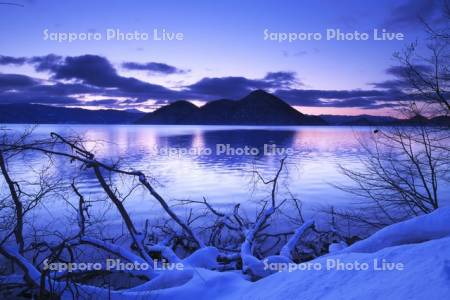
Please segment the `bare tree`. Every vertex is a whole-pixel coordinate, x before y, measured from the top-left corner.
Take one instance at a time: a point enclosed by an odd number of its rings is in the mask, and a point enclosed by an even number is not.
[[[438,128],[422,126],[406,128],[402,127],[386,128],[379,129],[369,140],[361,140],[360,144],[365,153],[359,160],[363,167],[357,169],[340,166],[341,172],[355,184],[344,186],[340,184],[340,188],[363,199],[358,203],[361,209],[356,209],[357,213],[352,214],[348,211],[337,213],[377,228],[425,213],[429,213],[438,208],[442,200],[439,187],[445,186],[449,181],[449,170],[450,152],[446,149],[450,140],[447,132],[443,132]]]
[[[340,211],[335,212],[348,220],[378,228],[421,214],[430,212],[438,208],[443,200],[441,190],[449,183],[450,159],[450,131],[448,127],[448,119],[450,115],[449,89],[450,85],[450,16],[448,6],[444,6],[446,24],[436,29],[424,22],[428,35],[424,49],[418,47],[419,43],[413,43],[404,50],[394,54],[400,64],[396,69],[399,87],[407,95],[408,99],[402,99],[399,110],[407,118],[415,117],[415,124],[404,126],[381,127],[374,130],[369,138],[359,140],[365,154],[360,159],[362,168],[354,169],[341,165],[340,170],[355,184],[338,187],[359,197],[361,200],[357,209]],[[442,122],[429,123],[421,116],[440,118]]]
[[[325,246],[312,246],[312,244],[333,242],[326,233],[317,231],[312,221],[304,221],[301,212],[301,203],[293,197],[279,199],[279,182],[286,165],[286,158],[282,159],[273,179],[266,180],[258,172],[254,172],[258,182],[271,187],[270,195],[257,210],[256,218],[247,217],[241,212],[239,202],[228,212],[222,212],[205,199],[181,201],[185,205],[189,205],[189,214],[185,217],[180,215],[156,189],[144,173],[124,167],[119,163],[106,163],[96,158],[95,154],[87,149],[83,140],[77,137],[64,137],[53,132],[49,139],[33,140],[30,131],[12,140],[6,132],[0,143],[0,167],[6,187],[0,206],[0,215],[8,220],[1,228],[0,255],[14,267],[5,269],[5,276],[0,277],[0,285],[19,287],[42,299],[64,296],[75,298],[104,297],[115,296],[144,295],[153,289],[179,284],[179,276],[192,276],[192,271],[199,267],[220,271],[240,270],[256,280],[274,272],[264,269],[264,260],[291,262],[298,259],[299,245],[304,245],[317,250],[315,255],[321,255]],[[120,291],[107,280],[100,285],[98,279],[107,276],[114,276],[115,272],[104,270],[57,271],[46,269],[45,265],[53,263],[79,263],[88,257],[92,257],[93,253],[106,257],[114,257],[132,263],[147,264],[150,268],[143,270],[122,270],[121,278],[134,278],[138,282]],[[71,171],[62,174],[57,180],[39,175],[32,193],[26,189],[30,182],[22,182],[11,167],[15,160],[30,153],[41,156],[48,161],[50,168],[56,168],[57,161],[67,168],[73,164]],[[43,206],[48,201],[58,201],[65,204],[75,218],[68,230],[37,224],[27,214]],[[165,213],[164,218],[150,217],[143,228],[139,228],[136,221],[126,206],[126,199],[138,188],[148,192],[149,200],[154,199]],[[106,201],[117,214],[125,226],[126,232],[108,237],[95,229],[104,222],[101,217],[95,218],[95,206]],[[271,221],[288,201],[293,201],[298,210],[299,218],[289,217],[294,226],[285,232],[270,231]],[[87,172],[91,172],[102,192],[93,198],[85,193],[79,187],[78,177]],[[152,267],[165,262],[183,263],[187,269],[174,276],[173,271],[157,270]],[[120,176],[131,182],[129,191],[119,190],[113,176]],[[206,208],[203,212],[193,208],[194,204]],[[311,233],[318,238],[307,238]]]

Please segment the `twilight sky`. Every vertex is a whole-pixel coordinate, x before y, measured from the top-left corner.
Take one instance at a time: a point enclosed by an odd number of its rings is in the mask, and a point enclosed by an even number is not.
[[[406,98],[395,78],[400,72],[392,53],[402,50],[407,44],[424,38],[424,29],[418,17],[437,23],[443,0],[355,1],[304,1],[173,1],[26,1],[12,0],[0,5],[0,103],[37,103],[74,107],[97,108],[138,109],[149,111],[172,101],[186,99],[200,105],[208,101],[222,98],[239,99],[255,89],[263,89],[274,93],[303,112],[314,114],[389,114],[395,101]],[[328,29],[350,32],[368,33],[369,39],[356,41],[327,39],[326,33]],[[323,36],[318,40],[277,41],[272,39],[279,33],[319,33]],[[375,41],[372,36],[375,29],[404,34],[404,39]],[[122,40],[117,34],[107,39],[108,28],[125,33],[139,32],[141,40]],[[91,34],[91,40],[59,41],[54,39],[73,32],[77,38]],[[178,40],[167,40],[175,32],[184,36]],[[164,29],[166,40],[155,40],[154,29],[160,39]],[[265,29],[272,34],[270,39],[265,39]]]

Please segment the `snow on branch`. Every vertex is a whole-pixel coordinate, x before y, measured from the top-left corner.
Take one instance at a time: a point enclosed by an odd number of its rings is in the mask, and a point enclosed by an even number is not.
[[[302,237],[306,230],[314,226],[314,221],[308,221],[304,223],[294,232],[294,233],[288,241],[282,248],[280,252],[280,255],[285,257],[289,259],[292,259],[292,252],[300,239]]]

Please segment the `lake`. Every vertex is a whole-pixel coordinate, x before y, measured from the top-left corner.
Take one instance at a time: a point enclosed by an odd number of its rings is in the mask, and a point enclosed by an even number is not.
[[[263,184],[254,185],[255,178],[254,171],[258,171],[266,179],[271,179],[275,174],[279,166],[281,158],[288,154],[286,171],[281,176],[279,189],[281,198],[291,193],[303,202],[306,208],[324,205],[342,206],[353,202],[353,196],[340,190],[332,185],[349,183],[338,170],[338,163],[347,167],[356,167],[360,165],[358,158],[363,153],[358,140],[373,134],[370,127],[296,126],[292,127],[280,126],[267,127],[237,126],[163,126],[109,125],[40,125],[33,132],[33,138],[47,138],[52,131],[65,135],[79,135],[88,140],[87,147],[96,153],[97,158],[106,162],[121,158],[122,167],[142,171],[156,180],[154,183],[158,191],[167,199],[183,199],[202,200],[204,196],[218,207],[225,207],[240,203],[244,206],[250,207],[259,201],[266,199],[270,196],[270,187]],[[157,205],[147,192],[138,188],[126,201],[126,205],[133,214],[147,218],[149,214]],[[85,173],[78,178],[80,190],[91,198],[103,196],[92,173]],[[23,166],[36,166],[42,163],[42,156],[28,155],[18,164],[14,165],[15,175],[24,177],[33,176]],[[69,172],[70,168],[67,160],[57,160],[54,171],[60,173]],[[3,125],[8,128],[18,132],[30,127],[29,125]],[[113,182],[122,187],[126,185],[120,177],[114,177]],[[49,213],[55,212],[57,209],[48,209]]]

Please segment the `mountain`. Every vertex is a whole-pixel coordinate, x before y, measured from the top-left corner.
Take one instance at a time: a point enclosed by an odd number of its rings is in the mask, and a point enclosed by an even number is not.
[[[90,110],[78,108],[69,108],[32,104],[0,104],[0,123],[47,124],[185,124],[220,125],[325,125],[364,126],[413,126],[422,125],[450,127],[450,116],[440,116],[429,119],[419,115],[409,119],[397,119],[390,117],[365,115],[355,116],[335,116],[331,115],[311,116],[302,114],[277,97],[262,91],[254,91],[239,101],[225,99],[209,102],[200,108],[187,101],[178,101],[147,114],[134,110],[129,111],[111,110]]]
[[[437,116],[439,117],[435,117],[430,120],[432,123],[433,124],[439,126],[443,126],[450,127],[450,116]]]
[[[236,101],[232,100],[224,99],[220,99],[222,100],[218,100],[206,103],[205,105],[200,108],[200,113],[203,121],[207,124],[226,124],[232,117],[234,111],[236,107]]]
[[[379,125],[388,124],[399,120],[395,118],[388,116],[384,116],[362,115],[353,116],[341,115],[320,115],[320,117],[326,121],[331,125],[335,125],[358,126],[366,126]]]
[[[76,108],[71,108],[57,107],[34,104],[2,104],[0,107],[0,123],[5,123],[52,124],[118,124],[133,123],[145,113],[141,113],[113,110],[91,110]]]
[[[162,107],[154,112],[144,115],[142,118],[138,119],[136,123],[145,124],[194,124],[199,114],[199,108],[190,102],[181,100]]]
[[[226,125],[326,125],[327,123],[319,117],[306,115],[301,113],[279,98],[264,91],[260,90],[256,90],[240,100],[231,100],[223,99],[210,102],[200,108],[186,101],[178,101],[147,114],[136,122],[138,124],[177,124]]]
[[[365,117],[361,117],[359,118],[345,122],[341,125],[354,126],[371,126],[381,124]]]
[[[445,126],[450,127],[450,116],[439,116],[432,118],[427,118],[423,116],[419,115],[414,116],[408,119],[398,119],[393,117],[387,116],[357,115],[359,116],[331,115],[321,115],[319,116],[331,125],[354,126],[417,126],[421,125],[434,126]]]
[[[423,125],[430,126],[443,126],[450,127],[450,116],[438,116],[430,119],[425,117],[421,115],[417,115],[413,117],[408,119],[399,120],[395,122],[394,121],[394,125],[405,126],[425,126]]]
[[[395,125],[408,126],[427,125],[431,124],[430,120],[425,117],[421,115],[416,115],[408,119],[406,119],[398,120],[394,122]]]
[[[126,110],[121,110],[129,113],[141,114],[141,115],[145,114],[145,113],[137,109],[124,109]]]

